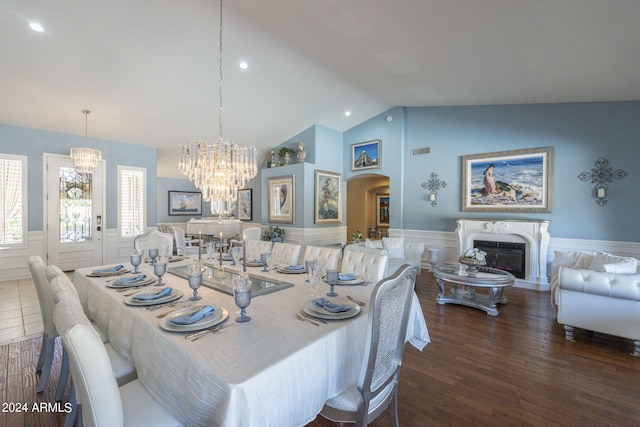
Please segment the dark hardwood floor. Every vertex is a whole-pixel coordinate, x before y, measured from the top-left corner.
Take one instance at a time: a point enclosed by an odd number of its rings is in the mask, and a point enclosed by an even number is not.
[[[555,321],[555,313],[549,303],[549,294],[516,288],[507,289],[508,304],[499,306],[500,316],[491,317],[476,309],[454,305],[440,306],[435,303],[437,289],[433,275],[424,271],[418,278],[417,289],[432,340],[421,353],[407,344],[403,360],[399,391],[400,424],[407,426],[640,426],[640,358],[631,357],[632,341],[576,329],[576,343],[565,342],[562,327]],[[34,371],[40,341],[32,339],[0,347],[0,401],[8,403],[26,402],[30,409],[34,402],[53,402],[59,367],[60,348],[57,349],[54,371],[43,395],[35,395],[37,376]],[[65,414],[48,412],[9,413],[2,411],[0,415],[0,426],[62,426]],[[389,419],[386,412],[374,422],[372,426],[389,426]],[[336,426],[331,422],[319,417],[307,426]]]

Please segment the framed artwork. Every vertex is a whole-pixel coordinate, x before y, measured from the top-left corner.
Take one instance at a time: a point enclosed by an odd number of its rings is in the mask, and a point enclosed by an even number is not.
[[[237,196],[238,219],[242,221],[252,221],[252,189],[239,189]]]
[[[552,211],[553,154],[553,147],[543,147],[539,148],[497,152],[475,155],[462,156],[463,180],[462,178],[462,210],[470,212],[533,212],[548,213]]]
[[[338,173],[326,172],[327,171],[315,170],[315,209],[314,222],[317,224],[334,224],[342,222],[342,175]]]
[[[288,176],[269,178],[268,181],[268,222],[294,223],[295,208],[294,195],[295,191],[293,174]]]
[[[376,227],[389,227],[389,207],[390,209],[389,200],[390,202],[389,194],[377,194],[376,197]]]
[[[201,192],[173,191],[168,191],[168,215],[186,215],[197,216],[202,215],[202,196]]]
[[[354,171],[380,168],[381,144],[381,140],[374,140],[355,144],[352,145],[351,166],[351,170]]]

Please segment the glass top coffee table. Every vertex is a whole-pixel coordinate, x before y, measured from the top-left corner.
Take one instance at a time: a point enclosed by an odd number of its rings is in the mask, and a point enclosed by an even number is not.
[[[511,273],[493,268],[480,266],[474,278],[466,274],[466,266],[461,264],[443,264],[435,267],[433,272],[440,289],[436,302],[441,305],[449,303],[469,306],[486,311],[488,315],[497,316],[496,304],[506,304],[507,301],[503,294],[505,288],[513,285],[515,278]],[[450,294],[445,295],[445,282],[450,282],[452,286]],[[476,288],[484,288],[488,289],[488,294],[476,293]]]

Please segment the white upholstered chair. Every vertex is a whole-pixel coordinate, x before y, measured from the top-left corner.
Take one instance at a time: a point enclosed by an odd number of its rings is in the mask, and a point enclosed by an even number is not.
[[[361,277],[368,282],[376,282],[385,277],[385,272],[387,268],[388,259],[387,255],[381,255],[373,253],[358,251],[344,251],[340,272],[341,274],[351,273]]]
[[[248,227],[243,229],[241,234],[237,236],[237,239],[230,239],[230,246],[242,246],[244,241],[256,240],[260,240],[262,231],[261,227]]]
[[[295,265],[297,264],[301,249],[301,246],[293,244],[279,242],[275,242],[271,251],[271,258],[273,262],[278,264]]]
[[[246,251],[247,261],[258,260],[260,259],[261,254],[270,252],[272,247],[272,242],[268,241],[256,240],[250,240],[246,242],[247,246]]]
[[[180,227],[173,227],[173,231],[175,238],[176,247],[176,251],[177,255],[183,256],[198,256],[201,250],[199,246],[191,246],[191,239],[186,239],[184,229]]]
[[[394,275],[378,282],[371,296],[369,307],[367,333],[363,362],[357,383],[343,392],[327,401],[321,412],[324,417],[334,421],[354,423],[358,426],[366,426],[389,407],[391,425],[398,427],[397,398],[398,382],[412,297],[416,278],[416,268],[406,264],[399,268]]]
[[[29,258],[28,263],[29,267],[35,286],[40,307],[41,316],[44,328],[43,340],[38,361],[36,367],[36,372],[40,372],[40,378],[36,389],[37,393],[43,392],[50,373],[54,354],[55,340],[58,335],[53,319],[54,302],[49,291],[49,283],[46,277],[45,270],[47,266],[40,256],[34,255]]]
[[[54,320],[60,331],[64,346],[68,353],[72,378],[81,408],[83,425],[90,427],[117,426],[179,426],[180,424],[153,398],[139,381],[135,380],[119,387],[114,377],[110,359],[105,346],[86,320],[82,318],[84,314],[81,309],[76,309],[63,302],[57,304],[54,313]]]
[[[163,245],[168,245],[168,254],[166,255],[171,255],[173,252],[173,241],[174,239],[172,235],[167,233],[163,233],[155,230],[153,230],[140,235],[139,235],[134,238],[134,248],[142,251],[152,249],[156,249],[161,250]]]
[[[322,261],[327,269],[331,269],[335,270],[338,266],[338,261],[341,253],[340,249],[336,248],[318,247],[316,246],[306,245],[303,261],[311,260],[315,260]]]

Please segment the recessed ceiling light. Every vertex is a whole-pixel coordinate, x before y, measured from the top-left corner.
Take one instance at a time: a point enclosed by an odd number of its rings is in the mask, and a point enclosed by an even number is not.
[[[29,27],[34,31],[38,32],[42,32],[44,31],[44,27],[40,24],[36,22],[31,22],[30,24],[29,22]]]
[[[347,118],[348,117],[351,115],[351,112],[347,110],[347,112],[346,110],[344,114]]]
[[[239,63],[239,67],[242,69],[247,69],[248,67],[248,63],[244,61],[242,61]]]

